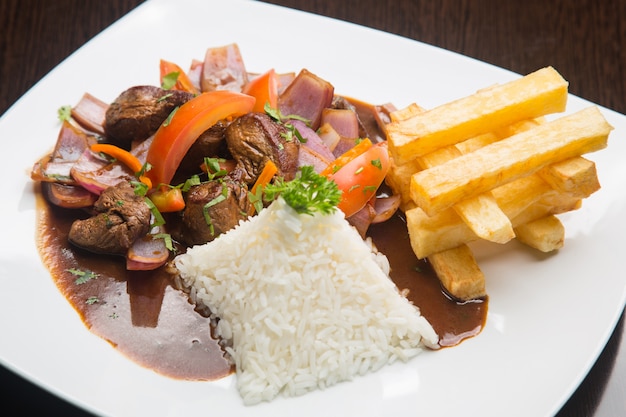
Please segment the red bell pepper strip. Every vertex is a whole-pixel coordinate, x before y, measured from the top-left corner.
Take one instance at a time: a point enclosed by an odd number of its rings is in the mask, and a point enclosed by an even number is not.
[[[277,108],[278,94],[278,77],[274,69],[270,69],[270,70],[258,76],[247,83],[243,89],[243,93],[255,97],[257,101],[253,109],[254,112],[265,113],[265,105],[267,104],[273,109]]]
[[[169,184],[173,177],[182,159],[196,139],[206,130],[220,120],[241,115],[250,112],[256,102],[254,97],[239,93],[225,90],[219,90],[200,94],[176,109],[159,128],[155,134],[147,154],[146,159],[152,168],[145,174],[151,179],[154,186],[161,184]]]
[[[270,160],[267,161],[261,173],[258,177],[256,181],[251,190],[251,194],[255,194],[258,188],[266,186],[272,179],[278,170],[277,166]]]
[[[139,173],[143,170],[143,165],[139,159],[134,155],[126,150],[111,144],[105,144],[97,143],[90,146],[90,148],[93,152],[106,154],[127,166],[135,175]],[[138,178],[141,182],[145,184],[150,188],[153,186],[149,178],[144,175],[140,175]]]
[[[334,181],[342,192],[341,200],[337,207],[342,210],[346,217],[350,217],[364,207],[371,198],[375,196],[377,190],[382,183],[389,169],[390,163],[387,147],[385,142],[372,146],[364,152],[358,155],[338,169],[337,171],[328,177]]]

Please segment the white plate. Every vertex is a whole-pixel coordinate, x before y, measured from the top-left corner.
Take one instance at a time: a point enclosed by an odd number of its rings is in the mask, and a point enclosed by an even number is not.
[[[393,102],[398,108],[416,102],[428,108],[469,94],[480,88],[519,77],[513,73],[421,43],[357,26],[260,3],[244,1],[149,0],[84,46],[38,83],[0,119],[5,159],[0,169],[4,190],[0,212],[5,220],[0,253],[0,357],[2,364],[73,403],[99,414],[121,416],[151,415],[156,416],[225,412],[229,415],[279,416],[284,415],[318,416],[323,414],[373,416],[411,414],[507,416],[550,415],[557,411],[580,383],[606,343],[624,307],[626,296],[622,236],[626,235],[626,140],[626,117],[606,109],[601,110],[615,129],[609,140],[609,149],[590,155],[596,162],[603,187],[576,212],[561,216],[567,231],[565,246],[556,256],[539,256],[516,245],[478,248],[479,262],[487,276],[490,305],[487,326],[480,335],[454,348],[425,353],[406,364],[397,364],[324,391],[247,408],[242,405],[231,377],[213,383],[185,382],[168,379],[134,364],[85,328],[71,306],[62,298],[39,260],[35,245],[35,209],[33,187],[27,175],[34,161],[53,145],[59,128],[55,113],[59,105],[76,103],[85,91],[108,102],[128,86],[157,82],[160,57],[188,66],[192,58],[202,58],[206,47],[238,42],[249,70],[296,71],[305,67],[334,83],[337,92],[375,103]],[[570,97],[568,113],[592,104]]]

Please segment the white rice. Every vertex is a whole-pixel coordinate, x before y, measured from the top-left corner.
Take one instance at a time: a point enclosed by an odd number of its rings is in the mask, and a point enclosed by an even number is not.
[[[212,242],[191,248],[186,253],[177,257],[175,263],[185,286],[189,287],[195,301],[206,306],[220,319],[217,328],[219,335],[228,341],[226,348],[236,366],[237,386],[245,405],[271,400],[278,395],[297,396],[315,389],[321,389],[380,368],[398,359],[406,361],[427,347],[436,348],[438,338],[430,324],[420,315],[419,310],[400,294],[388,275],[388,263],[386,257],[372,249],[347,222],[340,210],[332,215],[299,215],[280,198],[269,207]]]

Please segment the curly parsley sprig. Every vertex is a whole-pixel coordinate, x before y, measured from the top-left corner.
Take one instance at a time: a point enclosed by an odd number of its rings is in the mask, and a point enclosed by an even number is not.
[[[275,182],[264,187],[264,199],[267,201],[274,201],[279,195],[283,198],[289,206],[301,214],[312,215],[316,213],[329,214],[334,212],[341,198],[341,192],[334,181],[316,173],[312,166],[302,166],[295,179],[291,181],[286,181],[279,177]]]

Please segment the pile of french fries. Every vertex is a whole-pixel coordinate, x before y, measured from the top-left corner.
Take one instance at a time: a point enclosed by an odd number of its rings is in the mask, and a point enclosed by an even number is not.
[[[418,258],[428,258],[448,294],[460,300],[480,298],[486,295],[485,279],[468,244],[479,239],[502,244],[515,239],[544,253],[560,249],[564,242],[565,229],[556,215],[580,208],[583,199],[600,189],[595,164],[581,155],[605,148],[612,128],[595,106],[550,121],[546,116],[565,111],[568,94],[568,83],[553,67],[547,67],[513,81],[484,89],[464,98],[427,110],[415,104],[393,112],[386,130],[392,165],[386,181],[393,191],[401,195],[412,248]]]

